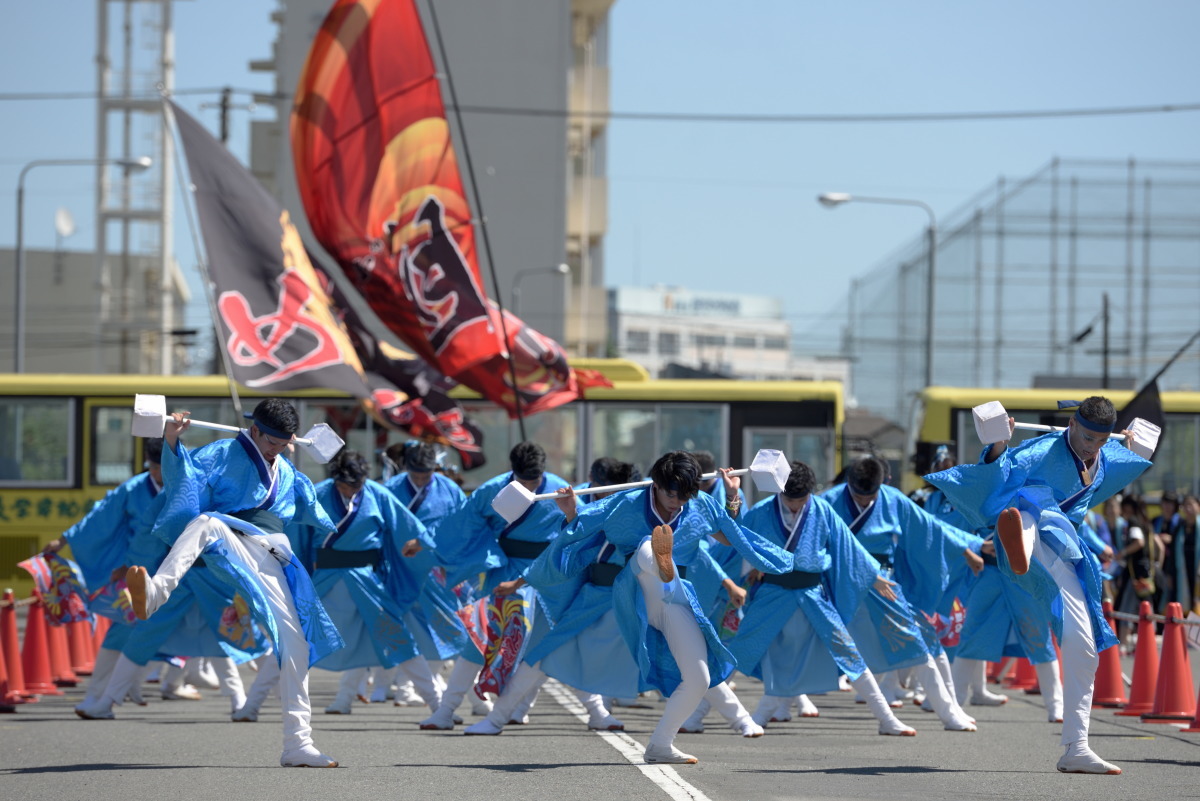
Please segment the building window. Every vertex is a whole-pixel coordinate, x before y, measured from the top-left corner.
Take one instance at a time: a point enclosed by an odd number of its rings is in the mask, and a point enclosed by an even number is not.
[[[788,350],[788,342],[786,338],[774,338],[768,337],[764,339],[763,346],[766,349],[781,350]]]
[[[757,344],[756,338],[752,336],[735,336],[733,340],[733,347],[745,349],[754,349]]]
[[[627,353],[645,354],[650,352],[650,336],[648,331],[631,329],[626,331],[626,345],[625,349]]]
[[[660,355],[669,356],[678,355],[680,350],[680,340],[678,332],[660,332],[658,335],[658,351]]]
[[[705,347],[718,346],[722,347],[726,345],[726,339],[725,335],[703,334],[695,334],[693,337],[694,344],[698,347]]]

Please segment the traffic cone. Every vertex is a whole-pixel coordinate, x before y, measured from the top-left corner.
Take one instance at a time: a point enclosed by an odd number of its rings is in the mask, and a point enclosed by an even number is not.
[[[0,609],[0,642],[2,642],[9,683],[8,696],[0,700],[10,703],[32,702],[37,700],[26,691],[16,616],[15,601],[13,591],[9,588],[3,595],[3,605]]]
[[[92,635],[91,622],[84,620],[67,623],[68,645],[72,669],[78,675],[90,675],[94,669],[95,653],[92,642]]]
[[[1142,601],[1139,609],[1138,636],[1135,654],[1130,699],[1125,708],[1114,713],[1119,716],[1139,716],[1152,710],[1154,706],[1159,668],[1159,654],[1157,645],[1155,623],[1148,617],[1153,613],[1150,601]]]
[[[19,698],[13,698],[13,694],[10,690],[6,660],[4,654],[3,641],[0,637],[0,713],[8,713],[15,712],[16,708],[13,704],[18,702]]]
[[[1092,707],[1123,708],[1128,702],[1122,675],[1119,645],[1104,650],[1099,655],[1099,665],[1095,675]],[[1109,627],[1116,631],[1112,615],[1112,603],[1106,600],[1103,604],[1104,615]]]
[[[1183,616],[1181,603],[1173,602],[1168,605],[1162,643],[1162,652],[1156,690],[1154,707],[1150,712],[1141,715],[1142,722],[1153,723],[1166,723],[1174,721],[1192,721],[1196,711],[1196,692],[1193,686],[1189,657],[1187,651],[1185,634],[1179,621]]]
[[[48,636],[43,604],[38,599],[28,609],[22,653],[22,664],[25,675],[26,691],[42,695],[63,695],[54,683],[50,660]]]
[[[1037,679],[1036,670],[1028,659],[1024,657],[1021,657],[1016,659],[1016,667],[1011,678],[1007,683],[1008,688],[1013,689],[1022,689],[1027,690],[1037,687]]]
[[[59,687],[75,687],[79,682],[78,676],[73,672],[70,662],[69,647],[67,636],[67,631],[64,625],[51,625],[48,619],[46,619],[51,671],[55,685]]]
[[[1003,660],[995,662],[988,662],[986,670],[986,681],[989,683],[999,683],[1001,671],[1003,664]]]

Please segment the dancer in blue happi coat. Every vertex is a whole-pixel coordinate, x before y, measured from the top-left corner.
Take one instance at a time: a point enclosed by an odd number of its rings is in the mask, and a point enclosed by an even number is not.
[[[137,690],[151,660],[208,657],[216,673],[221,695],[229,699],[232,713],[245,703],[245,693],[237,665],[263,655],[268,651],[267,641],[261,629],[250,618],[248,608],[227,584],[203,569],[204,560],[198,560],[194,570],[188,571],[169,599],[150,620],[136,620],[132,627],[119,622],[109,630],[121,629],[119,656],[104,684],[88,695],[74,711],[83,719],[114,719],[113,707],[127,698],[138,700]],[[150,503],[137,524],[126,555],[130,564],[159,566],[169,550],[168,545],[152,533],[158,515],[165,505],[166,493],[160,493]],[[200,698],[194,688],[175,689],[163,686],[162,698]]]
[[[790,572],[777,575],[752,570],[751,579],[757,582],[736,635],[727,644],[742,672],[764,680],[764,693],[753,718],[762,725],[786,718],[794,696],[838,690],[838,671],[846,675],[878,720],[880,735],[915,736],[916,731],[896,718],[843,622],[853,618],[870,590],[894,601],[894,583],[880,574],[880,566],[823,499],[813,496],[816,482],[810,466],[795,460],[782,493],[759,502],[743,517],[743,524],[794,556]]]
[[[979,464],[958,466],[926,477],[926,481],[943,490],[974,526],[995,526],[1002,548],[996,553],[1001,571],[1035,597],[1043,609],[1051,609],[1062,653],[1064,718],[1061,742],[1065,750],[1056,767],[1061,772],[1120,774],[1120,768],[1100,758],[1090,748],[1087,735],[1098,652],[1118,643],[1102,613],[1102,581],[1098,563],[1082,544],[1076,530],[1088,509],[1101,503],[1136,479],[1151,463],[1109,437],[1116,424],[1116,410],[1108,399],[1094,395],[1082,402],[1061,402],[1060,408],[1078,407],[1066,430],[1030,439],[1010,448],[1006,440],[985,447]],[[1016,421],[1009,419],[1010,438]],[[1124,431],[1127,445],[1133,436]]]
[[[151,659],[169,656],[213,656],[222,695],[228,696],[234,709],[244,701],[243,687],[235,664],[256,657],[265,650],[256,628],[222,630],[222,619],[234,602],[227,586],[198,574],[195,578],[189,577],[160,618],[129,625],[119,623],[110,627],[100,648],[86,696],[74,710],[79,717],[90,720],[114,718],[112,707],[123,703],[127,696],[142,704],[138,685]],[[129,564],[159,564],[167,552],[167,545],[150,532],[166,497],[162,490],[161,454],[164,442],[159,438],[145,439],[143,449],[146,472],[130,479],[99,502],[86,517],[45,548],[54,552],[69,542],[92,592],[117,578],[123,579]],[[172,688],[163,687],[163,698],[171,697]]]
[[[950,563],[961,559],[977,537],[937,521],[894,487],[884,484],[888,469],[882,460],[870,456],[858,459],[846,469],[846,483],[833,486],[822,495],[856,537],[897,582],[897,600],[888,600],[873,590],[852,620],[845,621],[866,662],[876,674],[912,666],[925,690],[927,699],[947,730],[974,732],[977,726],[958,704],[951,687],[950,667],[936,635],[922,612],[937,610],[948,581]]]
[[[145,471],[120,484],[94,505],[83,518],[45,547],[44,552],[53,553],[69,544],[74,561],[78,564],[89,592],[94,593],[107,584],[122,578],[129,565],[128,550],[139,520],[162,487],[161,459],[162,439],[147,439],[143,445]],[[109,630],[95,658],[95,663],[85,699],[76,709],[85,711],[80,717],[91,717],[87,713],[102,696],[131,627],[114,625]]]
[[[1008,695],[990,692],[986,685],[986,662],[1000,662],[1004,657],[1026,657],[1037,671],[1039,689],[1051,723],[1062,723],[1062,686],[1052,634],[1049,610],[1038,604],[1033,596],[1012,582],[1003,580],[997,562],[992,528],[980,528],[975,532],[985,539],[971,550],[977,549],[982,565],[972,565],[973,574],[964,567],[957,570],[960,580],[956,583],[953,576],[945,598],[956,595],[960,598],[965,611],[952,663],[953,687],[960,705],[999,706],[1008,702]],[[972,523],[951,502],[942,490],[933,487],[924,502],[926,511],[948,524],[968,531]],[[947,453],[933,464],[933,473],[954,467],[957,461]],[[948,614],[943,605],[939,613]]]
[[[382,485],[368,479],[369,465],[360,452],[344,449],[329,463],[329,478],[315,486],[318,501],[337,528],[332,532],[306,524],[292,524],[287,531],[301,564],[313,567],[312,581],[324,606],[346,645],[315,663],[316,668],[343,672],[335,698],[325,710],[326,714],[351,714],[352,703],[370,666],[397,667],[412,682],[421,698],[435,710],[441,699],[426,660],[418,655],[415,638],[405,621],[407,608],[416,600],[420,587],[401,554],[405,542],[425,535],[423,524]]]
[[[624,472],[624,463],[610,456],[604,456],[594,460],[589,469],[589,480],[573,486],[576,491],[587,489],[592,487],[605,486],[625,482],[619,482],[613,479],[613,471]],[[586,493],[578,496],[577,504],[583,506],[606,497],[608,493]]]
[[[625,565],[625,558],[610,543],[587,569],[583,581],[574,593],[555,592],[556,574],[552,566],[558,555],[553,541],[526,572],[526,581],[536,589],[545,585],[548,591],[542,600],[554,626],[537,643],[528,649],[509,684],[499,696],[491,713],[468,731],[474,734],[498,734],[514,714],[516,708],[531,691],[551,676],[571,688],[588,714],[587,726],[591,730],[624,730],[624,723],[612,715],[605,705],[604,697],[636,697],[638,692],[637,668],[618,627],[612,601],[612,587],[616,576]],[[601,478],[615,485],[633,481],[634,465],[611,460]],[[573,488],[561,488],[555,501],[567,524],[575,519],[579,510]],[[595,492],[589,494],[594,504],[613,493]]]
[[[567,481],[545,469],[546,454],[541,446],[532,442],[522,442],[513,447],[509,454],[510,470],[483,483],[468,498],[466,504],[439,523],[433,537],[433,551],[447,572],[447,586],[452,587],[465,579],[483,576],[477,590],[481,598],[491,597],[497,601],[516,594],[520,598],[531,627],[521,642],[526,649],[536,644],[550,628],[535,589],[526,585],[525,573],[558,531],[563,521],[562,512],[552,503],[533,503],[517,521],[509,523],[492,508],[492,500],[513,480],[538,495],[569,486]],[[448,679],[442,702],[434,716],[420,725],[424,729],[445,729],[453,727],[453,710],[475,683],[484,662],[484,655],[474,646],[463,649]],[[528,708],[536,698],[538,686],[514,709],[512,721],[524,724]],[[519,661],[519,655],[506,655],[506,660]]]
[[[461,582],[456,586],[447,584],[447,570],[439,565],[432,549],[433,534],[440,522],[465,504],[466,496],[457,482],[439,469],[444,453],[435,443],[410,440],[387,447],[384,454],[385,464],[392,463],[397,471],[387,477],[383,484],[422,522],[426,530],[424,536],[410,541],[405,547],[406,565],[420,587],[418,598],[407,610],[405,619],[416,640],[419,652],[428,660],[441,690],[446,686],[437,672],[441,662],[455,658],[466,648],[474,649],[458,612],[465,598],[472,598],[468,583]],[[377,678],[372,701],[384,701],[394,672],[383,671]],[[400,681],[396,698],[397,705],[411,702],[410,682]],[[470,693],[474,714],[486,714],[491,708],[490,703]]]
[[[729,609],[739,613],[747,598],[746,575],[751,569],[736,549],[709,536],[703,539],[694,559],[688,564],[679,564],[680,575],[691,583],[699,601],[716,629],[724,636],[723,619]],[[740,520],[745,508],[745,494],[740,488],[729,497],[723,482],[716,473],[716,459],[709,450],[692,451],[704,476],[714,474],[712,478],[701,479],[700,491],[710,496],[736,520]],[[704,719],[725,688],[721,686],[710,691],[679,729],[683,733],[703,733]],[[736,713],[736,708],[726,704],[721,707],[728,713]]]
[[[275,645],[279,665],[284,737],[281,765],[288,767],[337,767],[337,762],[314,747],[311,735],[311,711],[307,683],[309,665],[343,645],[340,636],[320,603],[308,572],[296,558],[284,533],[285,523],[309,523],[326,532],[337,529],[317,501],[312,482],[281,455],[289,448],[300,423],[298,414],[288,401],[269,397],[255,407],[250,428],[233,439],[219,440],[192,452],[179,443],[179,437],[190,425],[186,412],[176,412],[166,421],[163,469],[167,500],[154,531],[173,546],[152,578],[143,566],[132,566],[126,576],[136,616],[144,620],[165,604],[193,563],[203,555],[207,568],[235,587]]]
[[[689,582],[679,577],[676,564],[691,564],[704,537],[710,535],[733,545],[752,566],[768,573],[790,570],[792,555],[740,525],[708,495],[699,493],[700,469],[691,453],[676,451],[663,455],[650,470],[651,487],[621,492],[583,508],[577,517],[552,544],[553,553],[539,571],[540,591],[567,589],[566,597],[583,584],[589,566],[596,562],[610,542],[627,565],[615,578],[612,598],[622,635],[638,666],[640,690],[654,688],[671,697],[645,751],[646,762],[695,763],[698,759],[675,748],[673,743],[681,725],[711,687],[724,686],[720,704],[737,709],[735,729],[747,737],[761,736],[762,731],[723,683],[736,665],[700,605]],[[736,491],[741,480],[723,471],[727,491]]]

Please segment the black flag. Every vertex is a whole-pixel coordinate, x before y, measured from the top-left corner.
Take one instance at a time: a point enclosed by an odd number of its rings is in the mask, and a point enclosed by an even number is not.
[[[193,192],[208,258],[208,276],[214,287],[219,347],[223,348],[234,379],[245,386],[266,390],[321,388],[339,390],[364,399],[371,396],[358,356],[344,328],[338,323],[329,298],[310,262],[302,241],[287,212],[261,185],[201,124],[172,102],[171,106],[187,159]]]

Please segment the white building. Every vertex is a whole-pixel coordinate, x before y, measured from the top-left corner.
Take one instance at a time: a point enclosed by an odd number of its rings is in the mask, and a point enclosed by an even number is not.
[[[621,287],[609,289],[609,337],[618,355],[642,364],[653,376],[666,376],[669,365],[676,376],[689,370],[755,380],[847,380],[849,370],[845,361],[793,357],[791,350],[791,327],[785,319],[782,299],[772,296],[698,292],[678,287]]]

